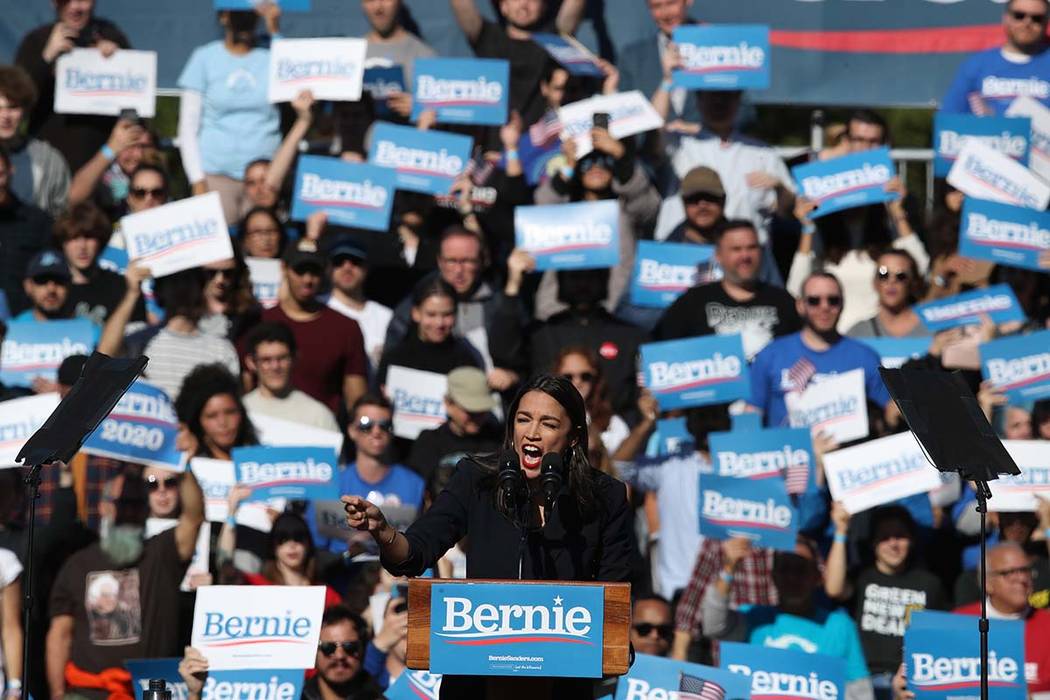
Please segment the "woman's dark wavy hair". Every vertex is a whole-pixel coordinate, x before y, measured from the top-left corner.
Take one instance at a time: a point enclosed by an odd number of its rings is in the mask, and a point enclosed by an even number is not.
[[[174,405],[179,421],[184,424],[197,439],[199,447],[197,456],[211,456],[205,443],[204,431],[200,419],[201,414],[208,401],[214,396],[224,394],[232,396],[242,416],[235,446],[257,445],[259,441],[255,430],[248,416],[242,400],[237,380],[223,364],[216,363],[196,366],[184,379]]]
[[[565,479],[582,515],[593,514],[596,504],[594,493],[592,469],[587,456],[588,437],[586,408],[582,397],[570,381],[564,377],[547,374],[540,374],[523,384],[507,408],[505,432],[501,452],[514,451],[514,421],[521,399],[530,391],[541,391],[555,400],[565,409],[570,421],[569,446],[562,455],[565,469]],[[493,484],[499,468],[499,454],[489,454],[473,458],[485,471],[490,472]],[[505,502],[500,489],[493,489],[496,509],[507,518],[513,520],[515,516],[513,504]]]

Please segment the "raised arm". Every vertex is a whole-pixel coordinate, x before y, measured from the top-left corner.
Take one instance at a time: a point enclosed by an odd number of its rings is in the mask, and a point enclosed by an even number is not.
[[[286,176],[298,153],[300,142],[304,139],[312,124],[313,115],[312,110],[315,100],[311,91],[305,90],[298,94],[291,104],[297,115],[296,120],[274,155],[266,176],[266,186],[276,192],[280,191]]]
[[[123,347],[125,329],[131,318],[141,295],[141,284],[150,274],[148,268],[134,264],[129,264],[125,276],[127,286],[124,297],[107,320],[97,347],[98,352],[113,356],[118,355]]]
[[[847,538],[850,519],[850,515],[841,502],[835,501],[832,506],[831,513],[831,519],[834,526],[834,538],[825,563],[825,592],[830,599],[841,601],[849,597],[852,591],[846,576],[847,570]]]
[[[204,496],[199,484],[191,471],[186,471],[180,481],[179,492],[181,508],[181,514],[175,529],[176,546],[181,560],[188,561],[193,557],[200,528],[204,520]]]
[[[470,44],[474,44],[480,35],[483,25],[483,19],[478,11],[474,0],[450,0],[450,5],[459,26]]]
[[[556,27],[559,33],[574,35],[583,17],[586,5],[586,0],[563,0],[556,18]]]
[[[99,151],[75,173],[70,184],[68,199],[69,206],[88,200],[94,192],[99,182],[115,158],[126,149],[142,143],[147,133],[140,125],[128,120],[118,120],[114,126],[104,148]]]

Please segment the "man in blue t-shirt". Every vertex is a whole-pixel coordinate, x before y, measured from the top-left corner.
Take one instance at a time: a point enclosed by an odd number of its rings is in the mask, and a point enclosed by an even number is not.
[[[836,329],[844,302],[841,284],[833,274],[817,271],[803,282],[801,296],[796,303],[798,313],[803,322],[803,331],[774,340],[756,356],[751,369],[752,396],[749,405],[763,413],[765,426],[776,427],[788,425],[789,417],[784,398],[790,393],[802,393],[811,383],[817,383],[834,375],[859,368],[863,370],[866,399],[885,408],[889,400],[889,395],[878,373],[880,362],[879,355],[863,343],[840,335]]]
[[[980,116],[1003,115],[1016,97],[1028,96],[1050,108],[1050,55],[1046,38],[1048,13],[1050,6],[1049,0],[1011,0],[1005,7],[1003,22],[1006,40],[1003,46],[983,51],[972,56],[961,65],[941,104],[942,111],[954,113],[968,113]]]

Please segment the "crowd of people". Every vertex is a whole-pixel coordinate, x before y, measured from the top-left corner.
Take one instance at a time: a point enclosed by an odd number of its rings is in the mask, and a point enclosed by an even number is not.
[[[0,66],[0,279],[7,322],[87,319],[96,330],[96,350],[111,355],[148,356],[144,379],[170,395],[180,424],[179,447],[194,459],[230,460],[233,449],[261,443],[255,422],[269,417],[343,435],[338,488],[410,521],[428,511],[454,479],[461,457],[495,453],[520,407],[518,389],[539,373],[565,378],[584,400],[586,463],[628,487],[631,548],[614,565],[587,572],[633,583],[631,642],[637,652],[717,664],[718,639],[798,649],[845,658],[848,699],[906,697],[901,645],[909,611],[924,608],[976,614],[979,523],[969,485],[947,499],[923,494],[852,516],[830,497],[819,468],[810,490],[796,495],[801,532],[794,553],[755,547],[745,538],[716,541],[697,532],[698,482],[713,463],[707,436],[730,428],[730,413],[759,412],[766,427],[787,426],[790,395],[838,373],[863,370],[871,439],[907,430],[879,376],[880,357],[865,338],[924,338],[929,346],[911,366],[961,370],[1002,439],[1050,441],[1050,402],[1012,404],[973,364],[978,344],[1049,327],[1050,276],[966,257],[958,251],[962,193],[938,180],[934,215],[926,221],[899,177],[888,185],[894,200],[817,217],[774,148],[748,135],[747,97],[739,90],[687,92],[671,83],[680,59],[671,37],[675,27],[704,21],[703,2],[647,0],[656,30],[590,79],[572,75],[529,37],[537,31],[573,34],[584,15],[584,0],[501,0],[497,22],[485,20],[472,0],[449,0],[450,10],[476,55],[510,62],[510,117],[499,127],[444,125],[427,111],[413,121],[409,92],[330,103],[303,92],[284,110],[267,101],[268,37],[280,34],[279,6],[216,13],[221,38],[194,49],[179,77],[178,150],[165,150],[148,121],[55,113],[55,60],[76,47],[94,47],[106,55],[131,46],[118,21],[96,16],[94,0],[54,0],[56,19],[24,36],[11,66]],[[368,537],[332,538],[319,532],[314,503],[291,501],[254,528],[235,517],[250,491],[232,488],[227,521],[208,523],[196,469],[179,473],[84,453],[45,474],[40,497],[30,626],[20,624],[27,511],[19,469],[0,470],[0,671],[5,698],[125,697],[125,659],[177,657],[192,698],[201,694],[208,661],[188,644],[196,589],[213,584],[327,586],[320,646],[302,696],[320,700],[379,697],[406,669],[407,602],[397,574],[461,577],[518,566],[466,538],[442,553],[424,547],[396,567],[383,567]],[[292,221],[290,176],[302,151],[365,162],[373,126],[379,120],[472,135],[473,159],[446,196],[398,191],[387,233],[337,226],[322,213]],[[997,513],[989,517],[988,608],[991,617],[1025,620],[1028,691],[1050,697],[1050,501],[1033,512]],[[218,192],[233,241],[234,257],[154,279],[143,264],[115,265],[123,246],[120,218],[173,202],[183,175],[192,194]],[[711,335],[740,335],[751,366],[751,397],[740,403],[666,412],[637,378],[643,343]],[[612,268],[535,272],[536,259],[515,245],[514,213],[517,206],[605,200],[619,206],[620,262]],[[973,114],[1001,114],[1007,103],[986,90],[989,75],[1043,84],[1042,101],[1050,106],[1046,0],[1010,0],[1003,7],[1004,44],[966,62],[943,108]],[[641,89],[666,123],[662,129],[621,140],[596,123],[592,151],[579,158],[572,138],[558,142],[556,110],[581,98]],[[664,310],[635,306],[628,293],[637,242],[647,240],[711,246],[714,255],[697,270],[696,284]],[[1029,320],[927,331],[913,305],[1000,283],[1009,284]],[[395,366],[446,375],[445,421],[411,440],[394,435],[388,377]],[[410,81],[414,60],[435,52],[404,26],[400,0],[363,0],[369,66],[401,66]],[[874,110],[856,109],[815,160],[893,144],[886,121]],[[55,377],[0,389],[0,400],[71,390],[85,358],[68,356]],[[276,300],[259,300],[250,265],[265,259],[281,261]],[[660,419],[685,416],[689,449],[668,452]],[[552,151],[539,183],[530,185],[520,162],[526,148]],[[186,576],[202,532],[211,542],[209,561]],[[842,447],[823,433],[812,436],[816,458]],[[29,634],[29,677],[22,678],[22,638]]]

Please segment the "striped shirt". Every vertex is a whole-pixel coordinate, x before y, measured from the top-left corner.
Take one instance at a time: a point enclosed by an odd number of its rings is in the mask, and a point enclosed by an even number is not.
[[[190,334],[179,333],[163,328],[146,345],[144,353],[150,359],[145,371],[146,379],[151,383],[165,390],[172,399],[176,398],[186,376],[198,365],[216,363],[224,365],[235,377],[239,377],[239,360],[234,346],[226,339],[207,334],[198,333]]]

